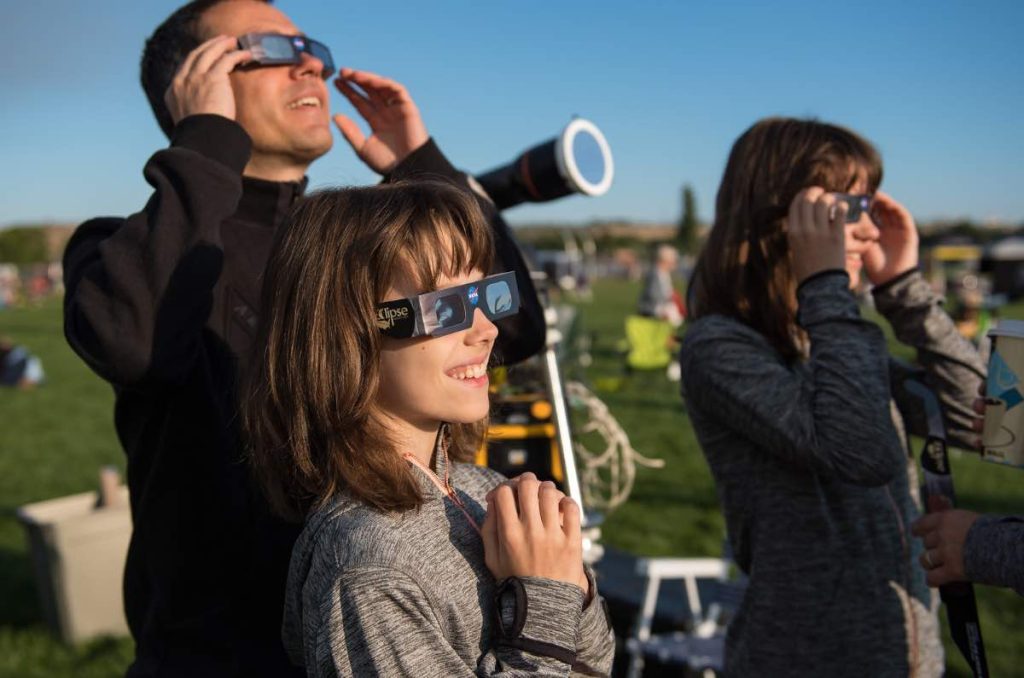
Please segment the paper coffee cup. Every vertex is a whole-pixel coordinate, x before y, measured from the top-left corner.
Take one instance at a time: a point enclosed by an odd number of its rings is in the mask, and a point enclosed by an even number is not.
[[[1020,379],[1024,372],[1024,321],[1003,320],[987,334],[992,341],[985,398],[985,418],[982,439],[983,450],[982,457],[985,460],[1024,468],[1024,382]]]

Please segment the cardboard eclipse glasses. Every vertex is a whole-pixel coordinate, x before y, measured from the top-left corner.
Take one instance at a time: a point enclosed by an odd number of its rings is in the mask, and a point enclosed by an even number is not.
[[[872,196],[867,194],[849,194],[839,193],[835,195],[839,200],[847,204],[848,208],[845,221],[849,223],[859,222],[862,212],[868,212],[870,216],[870,210],[872,202]]]
[[[518,313],[520,301],[515,272],[504,272],[473,282],[424,293],[410,298],[388,301],[378,304],[376,322],[381,333],[392,338],[410,338],[424,336],[437,337],[470,328],[477,308],[481,310],[488,319],[495,321]]]
[[[287,65],[301,63],[303,52],[323,62],[322,78],[327,79],[335,72],[335,66],[330,51],[326,45],[315,40],[299,35],[287,35],[276,33],[249,33],[238,38],[238,48],[252,51],[253,58],[249,65]]]

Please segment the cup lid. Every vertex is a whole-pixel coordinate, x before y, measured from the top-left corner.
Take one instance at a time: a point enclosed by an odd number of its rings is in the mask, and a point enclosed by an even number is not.
[[[988,336],[1008,336],[1020,338],[1024,338],[1024,321],[1020,320],[1005,320],[999,320],[997,326],[989,330]]]

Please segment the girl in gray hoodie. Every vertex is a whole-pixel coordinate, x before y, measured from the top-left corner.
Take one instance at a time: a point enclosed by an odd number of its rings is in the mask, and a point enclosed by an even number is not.
[[[495,472],[465,463],[479,446],[489,406],[487,373],[501,320],[517,312],[519,303],[515,272],[490,276],[492,239],[475,199],[448,184],[421,182],[327,191],[312,195],[300,205],[272,254],[264,287],[260,337],[244,406],[254,468],[273,502],[283,514],[305,516],[305,527],[293,552],[287,584],[283,638],[292,659],[312,676],[530,676],[607,675],[615,642],[592,576],[583,566],[579,507],[555,487],[528,474],[509,482]]]

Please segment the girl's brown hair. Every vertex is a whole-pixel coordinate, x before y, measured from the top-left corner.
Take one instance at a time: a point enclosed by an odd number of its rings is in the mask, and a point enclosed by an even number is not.
[[[717,195],[715,219],[710,234],[700,255],[691,280],[691,315],[696,318],[715,313],[735,318],[764,334],[787,361],[795,360],[800,354],[794,292],[796,287],[784,225],[790,204],[800,190],[815,185],[831,192],[848,192],[860,177],[866,179],[869,194],[881,184],[883,170],[880,155],[868,141],[845,128],[813,120],[770,118],[757,122],[734,142]]]
[[[453,277],[470,270],[490,271],[493,247],[490,231],[475,199],[452,185],[436,182],[406,182],[362,188],[327,190],[312,194],[297,206],[270,256],[263,288],[259,336],[243,392],[242,411],[254,471],[276,511],[290,518],[301,518],[342,489],[381,511],[404,511],[421,505],[420,489],[376,408],[379,385],[381,338],[376,322],[376,308],[398,275],[408,275],[426,291],[434,288],[441,275]],[[450,426],[449,455],[458,460],[470,459],[480,441],[485,422]]]

